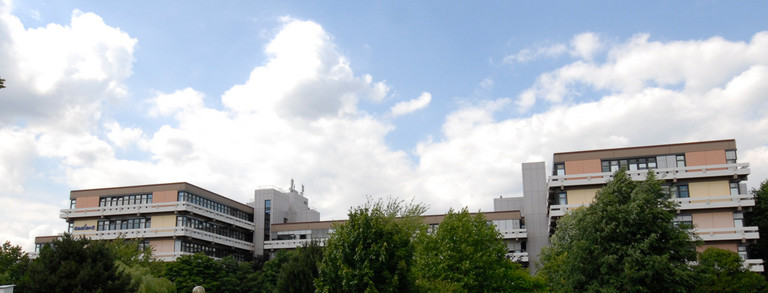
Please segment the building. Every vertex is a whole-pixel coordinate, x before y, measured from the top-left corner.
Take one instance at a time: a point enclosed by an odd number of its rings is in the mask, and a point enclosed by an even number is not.
[[[317,222],[320,218],[319,212],[308,207],[308,200],[304,195],[304,186],[300,192],[295,189],[293,180],[291,180],[291,184],[288,191],[281,190],[275,187],[263,187],[255,190],[253,207],[255,214],[254,223],[255,227],[254,242],[254,254],[259,255],[264,254],[264,247],[266,242],[285,238],[285,236],[272,228],[277,224],[304,222]]]
[[[759,238],[758,227],[744,227],[742,214],[756,204],[745,183],[750,172],[748,163],[738,163],[735,140],[712,141],[557,153],[553,157],[552,175],[547,179],[543,162],[523,164],[524,195],[522,199],[499,199],[495,201],[495,210],[520,209],[528,220],[529,250],[532,260],[536,261],[541,248],[548,245],[548,237],[542,236],[552,234],[557,227],[557,220],[572,209],[588,205],[593,199],[598,189],[605,185],[615,171],[624,168],[634,181],[644,180],[651,169],[663,183],[664,188],[679,205],[679,212],[675,220],[695,225],[694,231],[704,242],[698,249],[702,251],[708,247],[716,247],[737,252],[746,262],[752,271],[760,272],[764,271],[761,259],[750,259],[747,253],[747,244]]]
[[[68,224],[68,232],[76,236],[83,236],[98,240],[107,240],[122,237],[129,239],[143,239],[142,245],[149,245],[153,247],[155,256],[162,260],[173,260],[181,255],[202,252],[210,256],[220,258],[230,255],[240,260],[251,259],[253,249],[254,213],[252,207],[188,183],[176,183],[106,188],[71,191],[70,196],[71,203],[69,209],[62,210],[60,215]],[[52,237],[37,237],[36,242],[36,253],[41,245],[51,241]]]

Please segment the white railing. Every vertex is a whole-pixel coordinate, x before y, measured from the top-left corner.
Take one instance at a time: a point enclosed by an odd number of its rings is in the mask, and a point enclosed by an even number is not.
[[[86,231],[88,232],[75,231],[72,236],[84,236],[96,240],[106,240],[115,239],[121,237],[125,237],[130,239],[135,238],[179,237],[184,236],[242,249],[247,250],[253,250],[253,244],[249,242],[243,241],[212,233],[188,227],[169,227],[165,228],[154,228],[134,229],[103,231]]]
[[[215,219],[219,221],[235,225],[244,228],[254,230],[254,223],[250,221],[245,220],[209,209],[187,202],[162,202],[157,203],[96,207],[69,209],[63,209],[60,214],[60,218],[65,219],[95,217],[105,217],[119,215],[124,215],[166,212],[187,211],[204,216]]]
[[[658,169],[654,169],[657,179],[666,180],[722,176],[745,175],[750,174],[749,163],[737,163],[735,164],[726,164],[678,167]],[[549,187],[560,187],[589,184],[604,184],[613,177],[613,172],[602,172],[598,173],[591,173],[550,176],[548,182]],[[645,180],[647,176],[648,170],[633,170],[631,171],[626,171],[632,180],[639,181]]]
[[[511,253],[507,253],[506,256],[509,259],[515,262],[528,262],[529,260],[528,256],[528,252],[513,252]]]
[[[762,259],[748,259],[744,261],[744,266],[748,268],[749,270],[753,272],[757,272],[761,273],[764,272],[764,268],[763,261]]]
[[[726,240],[738,240],[757,239],[759,238],[758,227],[754,226],[750,226],[748,227],[738,227],[716,228],[709,228],[703,229],[695,228],[694,231],[701,239],[705,241]]]
[[[753,195],[749,194],[741,194],[737,195],[716,196],[708,197],[676,198],[672,199],[680,205],[679,209],[682,210],[715,208],[732,207],[750,207],[755,205],[755,201]]]
[[[557,217],[564,216],[567,212],[568,214],[569,210],[581,207],[589,206],[589,204],[572,204],[568,205],[553,205],[549,207],[549,214],[550,218],[553,217]]]
[[[523,228],[524,229],[515,229],[499,230],[499,232],[502,236],[503,239],[516,239],[527,238],[527,230]]]
[[[270,240],[264,242],[264,250],[279,249],[294,249],[303,245],[311,243],[312,240],[317,241],[318,245],[322,247],[325,245],[325,239],[294,239],[290,240]]]

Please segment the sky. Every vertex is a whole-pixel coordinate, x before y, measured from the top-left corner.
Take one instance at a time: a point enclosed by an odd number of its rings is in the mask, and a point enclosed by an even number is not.
[[[739,162],[750,162],[750,189],[768,177],[768,9],[763,1],[630,1],[494,1],[182,1],[0,1],[0,77],[6,80],[0,95],[0,238],[32,251],[35,237],[65,232],[67,226],[58,211],[69,207],[70,190],[185,181],[242,202],[253,201],[253,190],[267,185],[287,189],[292,179],[304,187],[311,207],[319,211],[323,220],[344,219],[350,208],[364,203],[368,197],[393,197],[428,205],[430,214],[447,212],[448,208],[493,211],[493,197],[522,195],[521,163],[544,161],[550,171],[554,152],[726,139],[737,140]]]

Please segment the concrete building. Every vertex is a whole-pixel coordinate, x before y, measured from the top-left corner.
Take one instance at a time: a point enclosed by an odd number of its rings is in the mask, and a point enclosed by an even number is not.
[[[203,252],[207,255],[219,258],[230,255],[240,260],[251,259],[253,248],[253,207],[238,202],[188,183],[174,183],[70,191],[71,208],[62,210],[60,215],[68,224],[68,232],[76,236],[84,236],[98,240],[107,240],[122,237],[130,239],[143,239],[142,245],[149,245],[154,247],[156,257],[162,260],[172,260],[181,255]],[[42,244],[52,241],[53,237],[37,237],[36,242],[36,253]]]
[[[598,189],[605,185],[615,171],[624,167],[633,180],[644,180],[650,170],[656,173],[656,177],[663,181],[664,188],[679,205],[679,213],[675,220],[695,225],[695,233],[705,242],[698,248],[701,252],[708,247],[717,247],[737,252],[746,262],[752,271],[762,272],[764,268],[760,259],[750,259],[747,253],[747,244],[759,238],[757,227],[744,227],[743,212],[756,204],[745,183],[749,172],[749,163],[738,163],[735,140],[712,141],[610,149],[555,153],[553,157],[552,175],[545,181],[544,162],[523,164],[524,198],[499,199],[495,201],[495,210],[520,209],[528,220],[529,250],[531,260],[537,261],[540,248],[548,245],[548,238],[535,236],[552,234],[557,226],[557,220],[570,210],[590,204]],[[548,217],[542,217],[542,212],[546,212]]]
[[[275,187],[263,187],[255,190],[253,207],[255,215],[254,222],[255,227],[254,242],[254,254],[259,255],[264,254],[264,249],[265,243],[274,240],[284,239],[286,236],[271,228],[278,224],[304,222],[318,222],[320,218],[319,212],[308,207],[308,200],[304,195],[303,185],[300,192],[296,190],[292,179],[291,184],[288,191],[281,190]]]

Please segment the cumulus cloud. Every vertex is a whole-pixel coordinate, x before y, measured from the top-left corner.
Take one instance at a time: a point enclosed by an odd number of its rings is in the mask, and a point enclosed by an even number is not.
[[[572,56],[575,56],[585,60],[591,61],[594,55],[602,48],[602,44],[600,39],[598,35],[591,32],[587,32],[576,35],[572,40],[571,45],[573,49],[571,53]]]
[[[423,92],[420,96],[412,100],[399,102],[391,108],[390,113],[393,117],[399,116],[411,113],[424,108],[428,106],[431,100],[431,94],[427,92]]]

